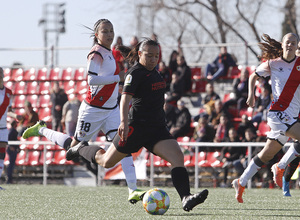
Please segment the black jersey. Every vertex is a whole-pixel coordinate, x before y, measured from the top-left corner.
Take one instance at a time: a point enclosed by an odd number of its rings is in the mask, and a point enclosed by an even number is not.
[[[151,71],[148,70],[140,64],[136,63],[133,67],[128,70],[126,78],[124,84],[123,93],[133,95],[132,106],[129,112],[129,122],[134,122],[145,125],[156,126],[160,126],[165,125],[165,113],[163,107],[165,101],[164,97],[166,86],[166,84],[164,80],[161,76],[159,72],[155,69]]]

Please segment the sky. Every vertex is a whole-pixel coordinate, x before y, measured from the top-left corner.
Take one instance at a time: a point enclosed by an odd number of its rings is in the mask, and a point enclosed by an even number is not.
[[[44,46],[43,26],[38,26],[39,20],[43,18],[43,5],[47,3],[66,3],[65,7],[66,11],[65,17],[66,23],[66,33],[59,35],[59,46],[67,48],[73,47],[80,48],[76,50],[65,50],[60,52],[58,64],[66,66],[78,66],[85,67],[86,63],[86,58],[93,41],[90,37],[91,31],[82,26],[84,25],[92,28],[94,23],[101,18],[107,18],[113,23],[115,31],[115,36],[123,36],[123,43],[128,45],[131,37],[135,34],[134,15],[134,4],[130,4],[124,5],[123,1],[109,0],[63,0],[59,1],[55,0],[12,0],[8,1],[1,1],[0,6],[1,7],[0,20],[1,33],[0,40],[0,66],[5,67],[9,67],[15,62],[21,62],[25,67],[44,66],[44,52],[35,50]],[[52,33],[49,40],[49,45],[55,45],[55,38]],[[23,51],[26,48],[36,49],[33,51]],[[11,48],[15,49],[17,48],[22,49],[10,51]]]

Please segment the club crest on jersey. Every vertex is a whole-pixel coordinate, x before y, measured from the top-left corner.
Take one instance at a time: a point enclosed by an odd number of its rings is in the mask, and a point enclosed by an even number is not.
[[[297,71],[300,71],[300,65],[296,67]]]
[[[125,81],[124,85],[125,84],[126,85],[130,85],[132,80],[132,75],[127,75]]]
[[[82,131],[79,131],[78,133],[78,137],[82,138],[86,136],[86,133]]]

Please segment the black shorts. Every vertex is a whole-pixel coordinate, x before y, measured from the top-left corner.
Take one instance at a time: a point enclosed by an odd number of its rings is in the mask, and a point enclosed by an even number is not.
[[[153,152],[153,148],[155,144],[162,140],[173,139],[175,138],[170,134],[170,133],[166,127],[167,126],[142,126],[133,123],[129,125],[129,132],[128,137],[126,142],[122,141],[121,140],[119,135],[116,135],[113,140],[113,142],[116,148],[119,152],[126,153],[133,153],[139,151],[140,148],[144,147],[150,151],[151,152]]]

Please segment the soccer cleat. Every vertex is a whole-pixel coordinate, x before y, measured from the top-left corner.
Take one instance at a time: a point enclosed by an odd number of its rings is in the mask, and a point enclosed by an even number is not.
[[[23,132],[22,137],[22,138],[26,139],[33,136],[40,136],[39,131],[40,128],[45,127],[46,127],[46,123],[43,121],[38,121],[36,124],[28,128]]]
[[[284,177],[283,175],[282,182],[283,195],[287,197],[291,197],[289,186],[289,182],[286,181]]]
[[[277,184],[281,189],[282,187],[282,182],[283,174],[285,169],[281,169],[278,167],[278,163],[274,164],[271,168],[272,173],[273,171],[273,179],[276,185]]]
[[[135,190],[131,193],[129,195],[128,200],[131,204],[135,204],[137,202],[142,200],[146,192],[147,191],[139,190],[141,189],[137,189]]]
[[[208,190],[206,189],[202,191],[202,192],[194,194],[189,195],[183,198],[182,202],[183,208],[184,211],[188,211],[188,212],[192,210],[193,208],[199,204],[203,203],[206,199],[208,195]]]
[[[245,188],[246,187],[241,186],[239,182],[239,179],[235,179],[234,181],[233,179],[232,185],[236,192],[235,197],[239,203],[243,203],[243,199],[242,196],[244,192]]]
[[[78,157],[79,155],[79,149],[83,148],[84,147],[89,145],[88,142],[84,141],[83,141],[79,143],[73,147],[70,147],[67,152],[66,155],[66,159],[68,160],[72,160]]]

